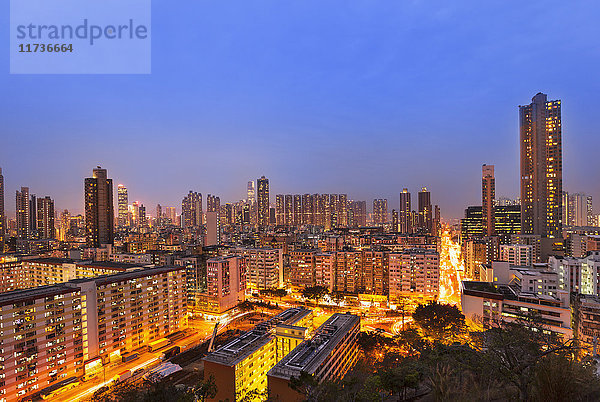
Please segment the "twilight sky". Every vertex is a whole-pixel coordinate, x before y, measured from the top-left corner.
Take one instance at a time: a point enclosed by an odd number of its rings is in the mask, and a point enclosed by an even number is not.
[[[8,75],[8,1],[0,15],[0,64],[5,67],[0,77],[0,167],[4,168],[6,209],[13,216],[15,189],[28,185],[34,194],[55,198],[57,210],[83,211],[83,181],[97,164],[108,169],[110,178],[129,187],[130,201],[139,200],[152,212],[156,203],[180,206],[182,197],[190,190],[219,195],[223,203],[244,198],[247,181],[266,175],[270,180],[272,201],[276,193],[347,193],[350,199],[366,200],[370,211],[372,198],[388,198],[390,210],[399,206],[398,193],[406,186],[415,194],[421,186],[428,186],[445,219],[460,217],[467,205],[480,204],[481,164],[496,164],[497,195],[518,196],[518,105],[528,103],[539,90],[563,102],[564,190],[593,194],[598,213],[600,202],[598,158],[600,139],[598,122],[600,54],[600,4],[596,1],[412,1],[246,0],[226,1],[184,0],[173,2],[154,0],[152,8],[152,75]]]

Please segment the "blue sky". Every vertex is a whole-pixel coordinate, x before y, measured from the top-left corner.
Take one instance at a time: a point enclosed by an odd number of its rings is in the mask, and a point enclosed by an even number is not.
[[[113,180],[128,186],[131,200],[141,200],[151,211],[156,203],[180,206],[181,198],[190,190],[219,195],[224,202],[243,198],[247,181],[265,175],[270,179],[272,199],[276,193],[343,192],[355,199],[389,198],[390,209],[398,207],[398,193],[406,186],[413,192],[426,185],[446,218],[460,217],[465,206],[479,203],[481,164],[496,164],[497,195],[518,196],[518,104],[526,104],[539,91],[563,102],[564,189],[590,193],[600,204],[599,171],[596,164],[600,140],[598,125],[600,3],[589,1],[335,1],[152,1],[152,75],[9,75],[8,39],[1,44],[0,61],[4,71],[0,76],[0,163],[6,180],[6,209],[14,212],[14,190],[28,185],[33,193],[54,197],[58,209],[83,210],[83,180],[97,164],[107,168]],[[8,38],[8,11],[0,16],[0,33]]]

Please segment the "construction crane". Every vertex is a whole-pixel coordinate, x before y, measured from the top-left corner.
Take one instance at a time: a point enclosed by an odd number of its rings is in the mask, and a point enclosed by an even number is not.
[[[211,339],[209,344],[208,351],[209,353],[214,351],[214,342],[217,334],[218,328],[220,324],[220,321],[218,321],[215,325]]]

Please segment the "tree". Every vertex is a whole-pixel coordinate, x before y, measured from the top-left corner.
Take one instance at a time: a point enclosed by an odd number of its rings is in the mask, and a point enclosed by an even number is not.
[[[594,361],[590,360],[578,361],[563,355],[550,355],[541,360],[535,370],[535,376],[532,389],[532,399],[537,401],[558,402],[568,400],[575,401],[600,400],[600,380],[596,374],[596,365]]]
[[[464,333],[466,329],[465,318],[461,311],[456,306],[448,304],[441,304],[432,300],[430,303],[418,305],[412,316],[415,322],[424,332],[428,336],[439,341],[450,338],[454,338],[458,335]]]
[[[327,287],[321,286],[314,286],[312,287],[305,287],[302,291],[301,293],[304,298],[316,300],[315,301],[318,306],[320,300],[327,294],[329,293],[329,289]]]
[[[193,389],[193,393],[197,401],[201,402],[205,401],[209,398],[214,398],[216,395],[218,390],[215,381],[214,377],[212,375],[206,380],[201,382]]]
[[[491,328],[483,332],[474,334],[475,341],[474,346],[478,348],[487,365],[494,368],[498,379],[515,388],[521,401],[531,400],[534,379],[543,384],[544,377],[535,376],[544,363],[545,359],[552,359],[560,357],[567,359],[576,354],[578,347],[574,339],[564,339],[562,336],[550,331],[543,323],[539,315],[529,314],[516,321],[507,323],[497,323]],[[561,381],[573,380],[561,376]],[[574,368],[571,372],[578,372]]]
[[[287,296],[288,293],[286,289],[280,288],[276,288],[278,289],[274,289],[273,294],[274,297],[278,297],[281,302],[281,298]]]

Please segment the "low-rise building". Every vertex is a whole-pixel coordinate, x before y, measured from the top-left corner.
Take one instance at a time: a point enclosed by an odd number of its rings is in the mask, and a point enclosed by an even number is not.
[[[500,284],[486,282],[464,281],[461,288],[461,305],[465,317],[486,327],[504,322],[511,322],[525,318],[533,313],[539,316],[543,324],[547,326],[549,330],[567,337],[572,337],[571,320],[571,312],[569,306],[568,294],[562,291],[558,291],[558,297],[543,295],[531,292],[522,292],[516,285]]]
[[[318,381],[334,380],[343,378],[356,362],[358,355],[357,337],[360,330],[360,317],[349,314],[335,313],[322,325],[318,329],[312,338],[303,342],[280,361],[267,373],[269,393],[270,398],[279,401],[303,401],[306,397],[290,387],[290,379],[299,377],[302,372],[312,375]]]
[[[217,393],[214,398],[210,398],[209,401],[221,401],[226,400],[233,401],[241,399],[247,392],[255,390],[260,391],[267,390],[267,372],[280,360],[304,340],[312,327],[312,311],[300,308],[291,308],[266,321],[261,323],[215,351],[207,355],[204,359],[205,378],[213,377],[217,387]]]

